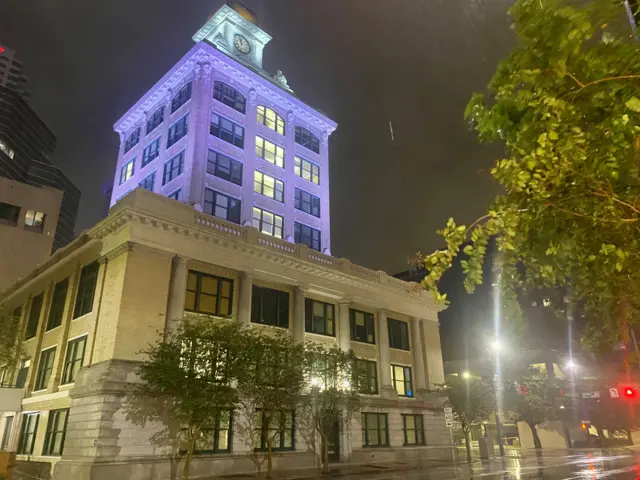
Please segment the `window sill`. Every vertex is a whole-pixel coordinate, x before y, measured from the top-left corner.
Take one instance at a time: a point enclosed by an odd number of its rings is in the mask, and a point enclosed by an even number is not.
[[[330,338],[335,340],[335,335],[329,334],[325,334],[313,332],[310,332],[305,330],[305,334],[317,336],[321,338]]]
[[[421,448],[426,447],[426,444],[403,444],[403,447],[406,448]]]
[[[50,328],[51,329],[46,329],[44,333],[47,334],[54,331],[62,326],[60,325],[58,325],[58,326]]]
[[[408,352],[412,351],[410,349],[406,349],[394,347],[389,347],[390,350],[396,350],[404,352]]]
[[[91,311],[79,316],[72,319],[71,322],[82,319],[88,316],[94,312],[92,311]]]
[[[68,390],[74,387],[75,385],[75,380],[73,381],[68,383],[62,384],[59,385],[59,390],[63,391],[64,390]]]
[[[365,345],[376,346],[376,344],[374,341],[373,343],[359,340],[351,339],[350,341],[354,343],[362,344]]]
[[[30,393],[30,395],[46,393],[48,389],[46,388],[42,388],[44,389],[34,390]]]
[[[256,322],[252,320],[250,323],[253,325],[256,325],[269,328],[281,330],[289,330],[289,326],[288,325],[284,326],[268,324],[269,323]]]

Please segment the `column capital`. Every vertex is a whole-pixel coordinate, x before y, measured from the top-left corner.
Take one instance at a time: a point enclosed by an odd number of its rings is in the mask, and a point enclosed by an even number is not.
[[[347,297],[345,297],[338,300],[337,303],[340,306],[348,306],[352,303],[352,299]]]
[[[172,259],[173,263],[177,264],[178,265],[185,265],[187,264],[189,260],[187,257],[180,255],[174,255]]]
[[[384,308],[381,308],[377,310],[378,315],[386,317],[388,314],[388,310]]]

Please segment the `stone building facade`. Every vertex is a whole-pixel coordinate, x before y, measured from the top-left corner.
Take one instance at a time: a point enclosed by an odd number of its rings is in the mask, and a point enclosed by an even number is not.
[[[158,425],[137,426],[126,417],[125,395],[138,380],[135,371],[143,350],[172,322],[186,314],[215,319],[220,311],[205,313],[195,303],[203,277],[218,285],[219,305],[228,305],[231,319],[260,329],[288,328],[296,340],[312,340],[353,350],[359,358],[370,361],[376,389],[363,397],[362,417],[369,425],[362,425],[359,416],[340,438],[338,461],[357,463],[405,461],[447,457],[451,452],[438,388],[444,381],[438,326],[438,308],[428,293],[409,283],[309,249],[200,212],[187,205],[138,188],[117,203],[108,216],[0,296],[0,305],[22,317],[26,336],[24,348],[27,359],[18,366],[3,369],[4,384],[19,385],[25,397],[9,411],[0,412],[0,447],[17,451],[19,461],[51,462],[55,479],[169,479],[179,466],[164,448],[149,441]],[[254,471],[245,445],[237,436],[229,435],[229,451],[197,454],[192,467],[193,478]],[[295,432],[293,446],[275,454],[276,469],[313,467],[314,456]],[[287,313],[278,327],[268,316],[256,315],[257,299],[276,293]],[[359,317],[372,337],[359,338],[353,327]],[[0,410],[8,410],[7,392],[15,389],[0,388]],[[410,420],[412,432],[406,430]]]

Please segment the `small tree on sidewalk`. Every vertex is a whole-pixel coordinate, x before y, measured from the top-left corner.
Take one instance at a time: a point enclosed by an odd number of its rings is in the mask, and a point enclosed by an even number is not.
[[[536,449],[542,449],[541,442],[537,430],[537,426],[543,423],[547,420],[550,406],[549,401],[549,383],[547,374],[536,369],[532,368],[519,378],[516,383],[514,388],[510,390],[510,394],[506,396],[508,406],[507,409],[512,412],[516,421],[526,422],[531,431]]]
[[[467,460],[471,463],[471,431],[473,427],[480,426],[483,422],[488,420],[494,411],[495,399],[493,387],[490,381],[484,379],[474,378],[465,379],[458,377],[451,377],[447,382],[446,388],[449,398],[449,403],[452,409],[454,417],[461,427],[465,442],[467,456]]]
[[[213,444],[213,430],[221,418],[229,420],[230,412],[238,405],[238,396],[234,384],[244,372],[247,355],[245,339],[248,335],[243,327],[234,322],[205,320],[199,321],[185,320],[183,324],[143,352],[148,358],[138,367],[138,373],[143,381],[126,401],[125,408],[129,419],[144,426],[150,421],[166,427],[154,435],[151,440],[157,443],[177,442],[178,451],[185,454],[183,479],[188,480],[192,457],[198,443],[207,444],[210,450]]]

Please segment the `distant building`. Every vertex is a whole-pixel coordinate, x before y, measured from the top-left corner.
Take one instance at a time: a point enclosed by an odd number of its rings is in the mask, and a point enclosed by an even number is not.
[[[64,193],[53,244],[54,250],[66,245],[73,239],[81,192],[51,161],[56,145],[56,137],[24,100],[19,93],[5,86],[0,85],[0,176],[36,187],[45,187],[57,189]]]
[[[22,62],[17,59],[15,51],[11,50],[0,42],[0,85],[10,88],[20,94],[25,101],[29,101],[31,94],[27,86],[27,78],[22,71]]]

